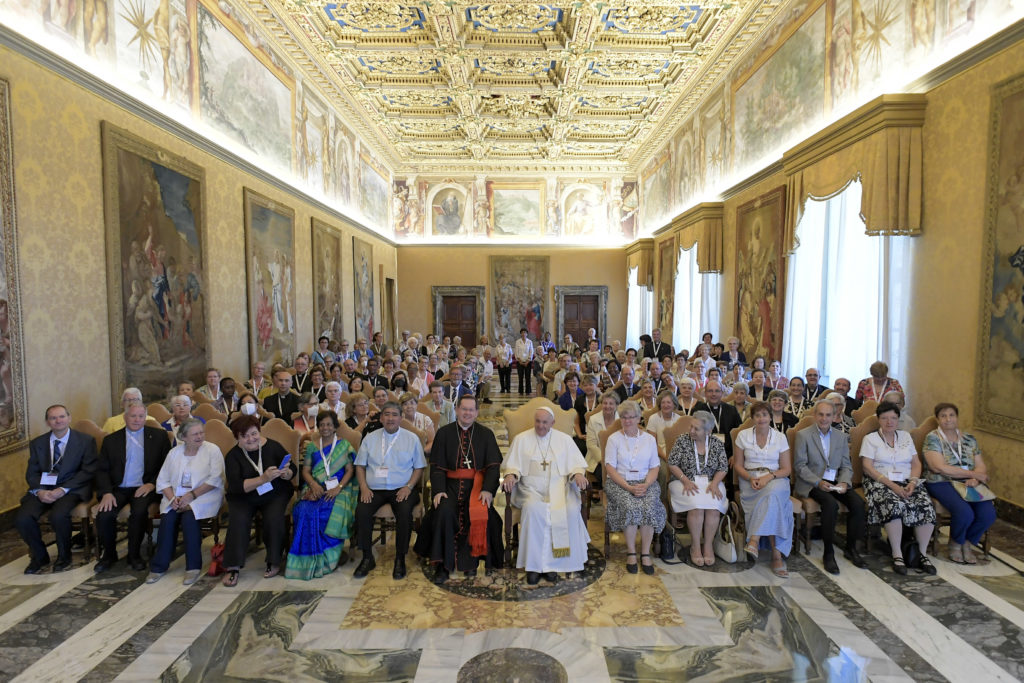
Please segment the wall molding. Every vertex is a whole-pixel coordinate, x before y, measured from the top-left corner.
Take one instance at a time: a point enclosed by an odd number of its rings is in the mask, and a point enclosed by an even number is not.
[[[292,185],[268,173],[263,169],[204,137],[194,130],[147,105],[143,102],[119,90],[82,68],[24,37],[7,26],[0,24],[0,46],[4,46],[81,87],[204,152],[268,185],[301,201],[350,226],[354,229],[394,247],[399,245],[393,239],[375,231],[359,221]]]

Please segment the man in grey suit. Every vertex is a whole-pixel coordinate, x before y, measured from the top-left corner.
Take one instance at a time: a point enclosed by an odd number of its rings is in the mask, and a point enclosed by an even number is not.
[[[26,475],[29,491],[22,499],[16,518],[16,527],[30,549],[30,563],[25,570],[25,574],[36,574],[51,561],[38,523],[41,516],[48,511],[55,532],[58,557],[52,571],[59,572],[69,569],[71,564],[71,537],[72,533],[71,512],[78,504],[91,498],[93,480],[97,464],[96,444],[93,437],[69,428],[70,414],[64,405],[52,405],[46,411],[46,421],[50,431],[32,440],[29,445],[29,455]]]
[[[832,429],[834,407],[829,400],[819,400],[814,407],[815,427],[800,430],[796,436],[794,463],[794,488],[797,496],[814,500],[821,506],[822,539],[824,546],[823,565],[830,574],[839,574],[839,569],[834,556],[833,545],[835,527],[840,501],[848,508],[846,549],[843,556],[856,566],[862,568],[867,565],[856,550],[856,542],[863,537],[865,526],[865,504],[852,487],[852,469],[847,438],[840,430]]]

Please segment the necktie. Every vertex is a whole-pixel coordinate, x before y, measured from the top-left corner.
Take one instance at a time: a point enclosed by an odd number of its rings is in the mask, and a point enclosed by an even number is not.
[[[55,467],[56,463],[60,460],[61,456],[60,447],[60,441],[54,441],[53,452],[51,460],[51,470]]]

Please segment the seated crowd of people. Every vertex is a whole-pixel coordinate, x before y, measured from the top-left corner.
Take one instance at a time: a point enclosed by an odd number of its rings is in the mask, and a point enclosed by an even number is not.
[[[414,550],[435,565],[435,582],[445,583],[456,570],[473,577],[483,559],[487,571],[504,566],[502,521],[492,504],[499,485],[520,513],[518,564],[530,585],[583,569],[589,537],[581,512],[586,488],[603,488],[607,530],[624,532],[627,572],[653,574],[652,541],[665,528],[668,511],[684,515],[692,538],[688,560],[698,568],[716,564],[713,540],[731,498],[743,509],[745,551],[753,561],[770,549],[772,573],[785,578],[794,535],[793,495],[820,505],[825,570],[838,574],[833,548],[840,509],[846,509],[845,557],[857,567],[867,566],[857,549],[869,524],[885,527],[895,572],[907,574],[905,527],[912,529],[912,568],[935,574],[926,552],[937,520],[933,499],[951,514],[949,559],[969,565],[995,515],[986,467],[975,438],[959,430],[957,406],[942,402],[933,410],[939,427],[927,434],[920,454],[912,438],[902,385],[877,361],[851,397],[852,382],[838,377],[829,391],[814,367],[787,379],[778,361],[757,357],[749,364],[735,337],[716,345],[706,333],[693,356],[662,341],[659,329],[642,336],[640,349],[620,349],[616,340],[602,348],[592,329],[584,351],[568,334],[558,350],[548,335],[534,343],[523,329],[513,348],[502,337],[467,350],[457,338],[404,334],[395,350],[377,336],[349,351],[347,342],[321,337],[313,354],[299,353],[292,368],[253,363],[251,376],[240,383],[211,367],[201,388],[183,380],[168,402],[170,417],[161,424],[149,415],[138,388],[124,390],[121,413],[107,420],[99,450],[93,437],[70,428],[72,416],[63,404],[46,409],[47,432],[31,441],[25,494],[15,522],[30,551],[26,574],[38,573],[51,562],[38,521],[48,512],[58,552],[54,572],[71,567],[72,509],[93,500],[99,555],[94,571],[103,573],[117,562],[117,520],[127,509],[127,563],[156,582],[170,569],[180,531],[184,538],[186,586],[198,580],[202,566],[202,523],[225,515],[228,526],[221,559],[224,586],[235,586],[245,564],[257,512],[265,549],[264,576],[310,579],[328,575],[346,559],[346,541],[363,553],[354,575],[365,578],[376,566],[372,545],[376,513],[386,504],[394,515],[396,555],[392,578],[403,579],[416,508],[424,509]],[[503,460],[492,431],[476,419],[496,370],[501,393],[511,393],[511,368],[519,371],[519,390],[552,399],[535,412],[533,429],[515,435]],[[863,438],[859,454],[864,475],[863,496],[855,490],[850,445],[854,411],[868,400],[874,403],[879,428]],[[206,439],[206,423],[194,410],[207,403],[232,432],[234,445],[219,447]],[[295,453],[263,432],[270,420],[281,420],[301,435]],[[159,528],[152,556],[145,562],[141,549],[158,505]],[[572,435],[555,428],[556,405],[573,416]],[[683,417],[692,418],[688,431],[668,442],[666,434]],[[786,433],[805,417],[814,424],[797,432],[792,454]],[[597,436],[619,425],[603,444]]]

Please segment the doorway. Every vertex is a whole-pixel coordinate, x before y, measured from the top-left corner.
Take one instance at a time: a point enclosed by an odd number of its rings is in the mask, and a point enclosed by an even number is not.
[[[440,334],[453,337],[457,336],[461,337],[463,347],[471,349],[477,345],[477,297],[473,296],[447,295],[442,297],[442,317]]]

